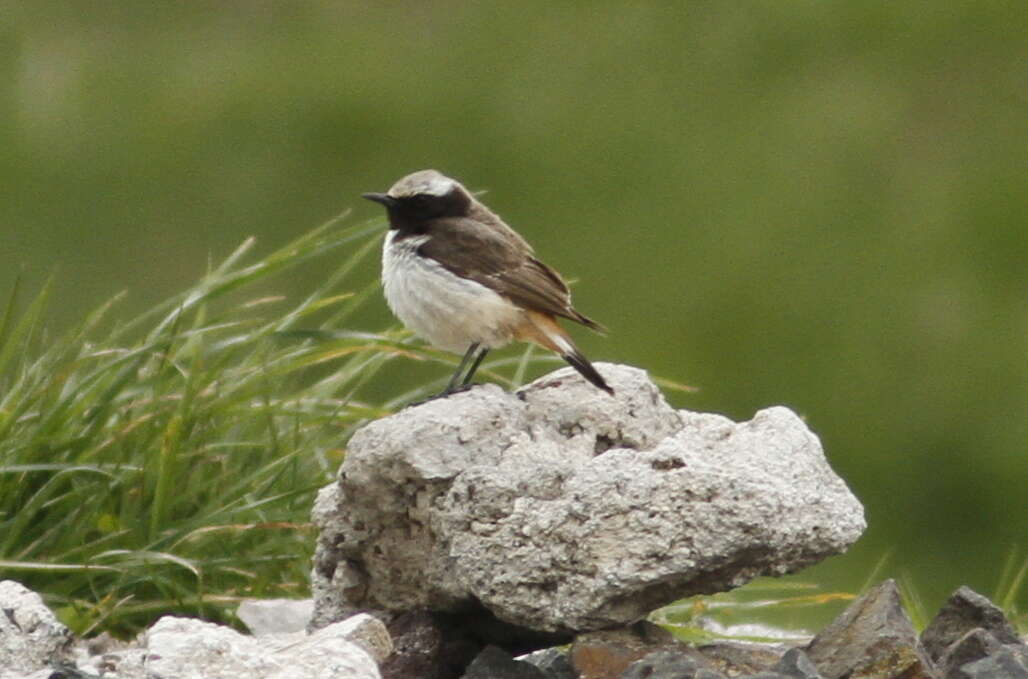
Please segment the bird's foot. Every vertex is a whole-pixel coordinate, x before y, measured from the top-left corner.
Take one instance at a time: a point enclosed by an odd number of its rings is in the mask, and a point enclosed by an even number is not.
[[[453,387],[448,387],[438,394],[437,397],[446,397],[450,395],[468,391],[474,387],[479,385],[476,383],[468,383]]]
[[[437,394],[433,395],[421,400],[410,403],[407,407],[418,406],[441,398],[445,398],[451,395],[468,391],[474,387],[479,385],[479,383],[470,383],[456,386],[449,386]]]

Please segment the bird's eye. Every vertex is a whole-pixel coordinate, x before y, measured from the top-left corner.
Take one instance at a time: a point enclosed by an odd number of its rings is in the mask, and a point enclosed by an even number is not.
[[[407,212],[422,219],[430,219],[442,215],[446,210],[447,206],[445,202],[436,196],[425,194],[417,194],[404,199]]]
[[[422,211],[431,211],[437,207],[438,201],[432,196],[424,194],[419,194],[414,196],[410,199],[410,203],[415,210]]]

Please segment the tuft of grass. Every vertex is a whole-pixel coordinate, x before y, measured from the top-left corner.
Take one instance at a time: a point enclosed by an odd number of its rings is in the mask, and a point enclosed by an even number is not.
[[[253,262],[254,239],[249,239],[184,292],[125,323],[108,320],[121,295],[88,314],[78,326],[59,338],[46,335],[45,312],[51,288],[49,283],[20,311],[17,284],[0,314],[0,578],[12,578],[43,594],[65,623],[82,636],[102,630],[129,636],[167,612],[231,623],[235,605],[246,596],[307,596],[309,562],[314,539],[308,516],[315,492],[333,477],[350,434],[363,423],[442,386],[450,372],[381,404],[360,400],[361,388],[388,362],[399,359],[455,364],[455,357],[414,344],[403,331],[369,332],[347,328],[352,314],[377,288],[377,281],[353,281],[355,266],[378,246],[383,221],[344,227],[340,217]],[[318,256],[341,262],[319,287],[298,301],[256,293],[272,279]],[[485,375],[510,383],[501,373],[530,359],[514,357],[486,363]]]
[[[1005,611],[1006,616],[1022,635],[1028,634],[1028,611],[1019,610],[1017,603],[1028,583],[1028,557],[1020,557],[1018,548],[1016,546],[1011,549],[1005,562],[992,600]]]
[[[914,628],[918,633],[922,632],[931,620],[931,616],[918,589],[915,584],[914,579],[909,573],[902,573],[897,580],[901,602]]]

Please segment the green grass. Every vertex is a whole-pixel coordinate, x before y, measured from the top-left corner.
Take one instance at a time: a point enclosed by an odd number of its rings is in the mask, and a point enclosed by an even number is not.
[[[387,362],[400,359],[454,364],[456,358],[419,346],[403,331],[365,332],[347,328],[353,313],[378,287],[377,281],[354,280],[355,265],[378,248],[383,221],[343,227],[339,218],[254,262],[251,238],[187,290],[127,323],[111,321],[119,296],[93,312],[64,337],[49,337],[45,324],[49,285],[19,310],[19,289],[13,290],[0,319],[0,578],[13,578],[40,592],[74,632],[131,634],[163,614],[175,612],[227,622],[240,598],[308,595],[308,571],[314,536],[308,517],[315,492],[333,478],[351,433],[364,422],[390,413],[403,403],[441,388],[450,370],[439,368],[439,379],[373,405],[358,398],[362,388]],[[340,263],[318,288],[297,302],[264,293],[274,279],[315,257]],[[523,378],[529,355],[486,363],[484,374],[509,383]],[[507,379],[497,369],[515,374]]]
[[[1011,549],[1005,562],[995,591],[992,596],[992,600],[1003,610],[1022,636],[1028,636],[1028,611],[1020,609],[1017,604],[1028,584],[1028,557],[1021,557],[1016,547]]]

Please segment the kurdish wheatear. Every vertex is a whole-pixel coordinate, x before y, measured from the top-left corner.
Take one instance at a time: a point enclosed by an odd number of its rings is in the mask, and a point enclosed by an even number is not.
[[[439,349],[464,355],[443,396],[466,388],[488,351],[516,340],[533,342],[559,354],[589,382],[612,395],[613,391],[556,320],[563,317],[602,332],[602,326],[572,308],[569,289],[558,273],[535,257],[532,247],[458,182],[434,170],[424,170],[402,177],[385,193],[365,193],[363,197],[386,206],[390,228],[384,242],[382,277],[385,296],[391,310],[408,328]]]

